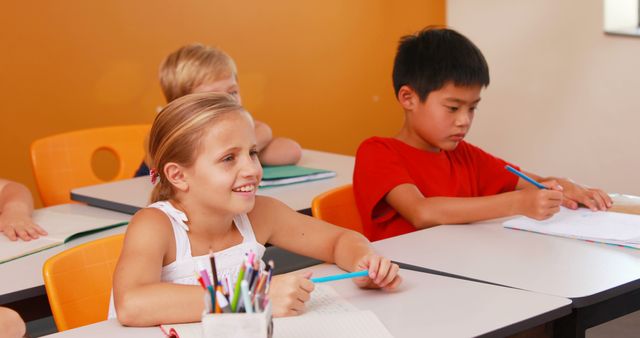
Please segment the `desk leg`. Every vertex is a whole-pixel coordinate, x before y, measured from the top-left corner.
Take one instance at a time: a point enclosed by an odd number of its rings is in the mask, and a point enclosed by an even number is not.
[[[640,310],[640,290],[633,290],[612,298],[587,306],[573,309],[572,313],[555,321],[554,326],[554,337],[585,337],[585,331],[590,328],[631,313]]]
[[[579,327],[579,324],[577,312],[574,310],[572,313],[555,321],[554,324],[554,337],[565,338],[573,337],[578,338],[585,338],[585,332],[586,328],[582,327]]]

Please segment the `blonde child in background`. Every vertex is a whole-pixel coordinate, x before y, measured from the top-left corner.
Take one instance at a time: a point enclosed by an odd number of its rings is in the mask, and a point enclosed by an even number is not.
[[[152,126],[149,142],[149,153],[152,165],[152,179],[157,180],[152,195],[150,206],[136,213],[128,227],[121,256],[114,273],[114,298],[118,321],[127,326],[152,326],[157,324],[199,321],[204,307],[203,301],[204,291],[198,284],[194,272],[199,264],[207,266],[210,248],[215,253],[218,280],[228,276],[234,280],[246,253],[251,251],[261,258],[267,242],[293,252],[335,264],[347,271],[368,270],[370,275],[353,280],[359,287],[393,289],[401,282],[397,265],[375,254],[364,236],[296,212],[276,199],[255,195],[262,175],[253,120],[233,96],[225,94],[203,93],[184,96],[173,101],[159,113]],[[268,292],[274,316],[288,316],[300,314],[314,287],[308,275],[293,273],[274,277]]]
[[[24,185],[4,179],[0,179],[0,231],[13,242],[19,238],[25,241],[39,238],[40,235],[47,235],[47,232],[34,223],[31,217],[33,210],[33,201],[31,193]]]
[[[233,59],[222,50],[200,44],[191,44],[182,47],[172,53],[162,62],[159,75],[161,88],[168,103],[187,94],[209,92],[230,94],[242,105],[242,101],[238,81],[237,68]],[[292,139],[281,137],[273,137],[271,129],[266,123],[254,120],[257,143],[258,156],[262,165],[285,165],[296,164],[300,159],[302,154],[300,145]],[[148,166],[143,161],[135,176],[143,176],[149,174]]]

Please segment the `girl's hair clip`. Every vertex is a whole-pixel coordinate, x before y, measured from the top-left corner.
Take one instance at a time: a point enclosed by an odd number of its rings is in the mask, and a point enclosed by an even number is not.
[[[158,170],[155,168],[151,168],[149,172],[151,179],[151,183],[154,184],[155,184],[160,175],[159,174]]]

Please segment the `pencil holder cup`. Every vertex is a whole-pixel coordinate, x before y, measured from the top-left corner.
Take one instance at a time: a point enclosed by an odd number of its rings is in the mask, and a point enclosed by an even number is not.
[[[262,313],[229,313],[207,314],[202,317],[203,338],[231,337],[238,338],[272,338],[273,334],[273,324],[271,312],[270,304]]]

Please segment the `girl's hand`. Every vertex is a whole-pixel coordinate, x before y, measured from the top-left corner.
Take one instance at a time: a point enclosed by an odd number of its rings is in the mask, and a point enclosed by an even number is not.
[[[309,272],[304,274],[289,274],[274,276],[269,288],[269,293],[268,295],[272,305],[272,313],[274,317],[296,316],[302,313],[305,308],[305,304],[310,298],[310,294],[314,289],[314,284],[309,280],[311,273]]]
[[[369,277],[364,277],[354,278],[353,280],[355,284],[362,288],[382,288],[386,290],[393,290],[401,283],[402,279],[398,274],[399,266],[388,259],[375,254],[368,254],[357,262],[356,271],[365,270],[369,270]]]
[[[27,214],[11,210],[5,209],[0,215],[0,229],[12,242],[19,238],[25,241],[28,241],[32,239],[36,239],[41,235],[47,235],[47,232],[33,222],[31,217]]]
[[[599,189],[585,187],[567,179],[561,179],[560,182],[564,189],[564,195],[563,206],[572,209],[577,209],[580,203],[593,211],[599,210],[604,211],[611,207],[613,203],[609,195],[603,191]]]

